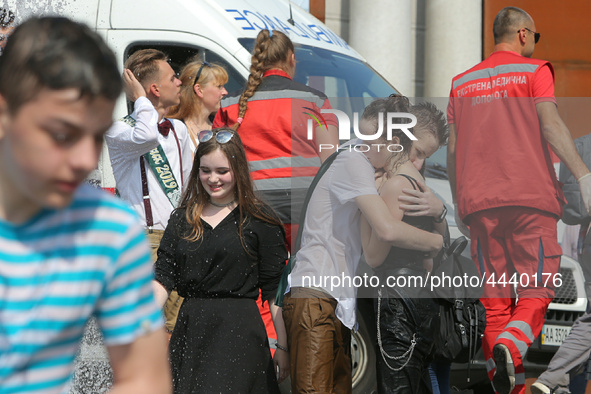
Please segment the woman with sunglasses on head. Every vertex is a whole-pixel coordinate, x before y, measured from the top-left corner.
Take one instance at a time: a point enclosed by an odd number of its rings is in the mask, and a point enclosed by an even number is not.
[[[192,60],[183,67],[181,73],[180,78],[182,83],[180,104],[171,108],[167,116],[171,118],[179,119],[184,122],[188,129],[194,152],[197,148],[198,143],[197,139],[198,133],[202,130],[212,130],[212,125],[209,116],[219,110],[221,100],[227,93],[224,86],[228,81],[228,75],[225,69],[219,65],[200,60]]]
[[[273,302],[287,257],[284,232],[281,222],[270,208],[255,197],[242,142],[232,129],[201,130],[189,183],[179,208],[173,212],[159,248],[156,265],[155,284],[157,299],[163,303],[171,289],[176,288],[181,296],[185,297],[170,343],[170,355],[175,393],[278,393],[277,378],[280,382],[289,375],[289,360],[285,330],[280,310]],[[277,350],[272,361],[266,332],[255,301],[261,289],[264,301],[269,302],[278,336]]]
[[[337,120],[333,114],[321,114],[321,109],[331,109],[330,102],[324,93],[293,80],[296,68],[295,49],[289,37],[280,31],[263,29],[258,34],[254,45],[248,82],[244,90],[231,93],[222,99],[221,106],[213,122],[213,127],[227,126],[237,130],[244,144],[257,195],[275,210],[285,225],[289,247],[296,237],[300,214],[307,190],[320,165],[336,148],[338,141]],[[260,305],[261,312],[270,338],[276,338],[268,309]],[[315,129],[311,140],[307,134],[307,123],[313,119],[325,118],[320,127],[314,122]]]

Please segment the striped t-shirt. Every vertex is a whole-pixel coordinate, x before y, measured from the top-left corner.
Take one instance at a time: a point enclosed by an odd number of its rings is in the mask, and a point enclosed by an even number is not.
[[[153,270],[143,228],[134,213],[119,200],[85,184],[77,192],[74,200],[69,207],[59,210],[46,209],[24,224],[15,225],[0,219],[0,394],[15,393],[59,393],[63,391],[72,371],[73,360],[87,320],[94,314],[102,331],[107,346],[132,343],[137,337],[162,327],[161,313],[155,302],[152,288]]]

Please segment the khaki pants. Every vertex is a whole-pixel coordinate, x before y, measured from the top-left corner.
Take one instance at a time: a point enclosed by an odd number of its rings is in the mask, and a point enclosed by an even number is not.
[[[163,310],[166,321],[166,328],[169,333],[173,331],[176,323],[179,311],[183,301],[183,297],[179,296],[176,290],[172,290],[166,302]],[[161,241],[164,231],[160,230],[153,230],[151,234],[147,232],[148,241],[151,247],[151,256],[154,263],[157,259],[157,251]]]
[[[290,293],[286,294],[283,306],[283,315],[288,337],[288,345],[290,352],[290,358],[292,393],[352,394],[351,331],[334,315],[337,304],[335,299],[322,292],[312,289],[295,287],[291,289]]]

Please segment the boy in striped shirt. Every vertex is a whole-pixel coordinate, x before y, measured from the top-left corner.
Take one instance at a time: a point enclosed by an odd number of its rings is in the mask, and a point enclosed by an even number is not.
[[[61,18],[34,18],[20,25],[9,39],[0,62],[0,393],[60,393],[66,391],[75,355],[85,324],[91,315],[95,315],[104,336],[114,373],[113,393],[170,393],[170,378],[162,320],[151,289],[152,267],[143,228],[131,210],[114,198],[84,184],[85,178],[97,165],[105,132],[111,125],[115,101],[121,92],[121,80],[114,56],[99,36],[83,25]]]

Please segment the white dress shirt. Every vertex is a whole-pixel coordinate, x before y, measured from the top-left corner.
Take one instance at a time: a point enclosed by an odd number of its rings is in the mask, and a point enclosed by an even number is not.
[[[142,222],[146,225],[145,209],[143,199],[140,165],[140,156],[161,145],[167,158],[177,182],[185,188],[188,181],[192,165],[192,148],[186,126],[181,121],[169,119],[172,123],[180,144],[181,154],[180,158],[177,142],[172,131],[166,137],[160,134],[157,127],[158,123],[158,114],[151,102],[145,97],[141,97],[134,103],[134,111],[131,115],[136,121],[136,126],[132,127],[123,121],[116,121],[106,134],[106,140],[117,188],[121,197],[128,202],[141,218]],[[154,226],[155,230],[165,230],[173,206],[163,191],[147,160],[144,160],[145,165]],[[181,161],[183,173],[181,178]]]

